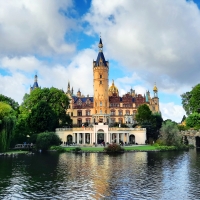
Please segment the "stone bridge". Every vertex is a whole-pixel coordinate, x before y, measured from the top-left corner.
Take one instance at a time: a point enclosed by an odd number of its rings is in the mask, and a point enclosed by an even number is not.
[[[194,145],[195,147],[200,148],[200,130],[185,130],[187,131],[182,131],[180,132],[184,139],[184,140],[188,140],[188,144]]]

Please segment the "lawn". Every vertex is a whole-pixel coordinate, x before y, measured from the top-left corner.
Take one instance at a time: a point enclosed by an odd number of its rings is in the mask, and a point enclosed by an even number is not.
[[[132,146],[128,146],[122,147],[126,150],[124,151],[129,151],[133,150],[138,151],[151,151],[156,150],[158,149],[154,146],[148,145],[139,146],[136,145]],[[105,147],[80,147],[82,151],[87,152],[103,152],[104,148]],[[65,147],[65,150],[68,152],[72,151],[72,150],[76,148],[74,147]]]
[[[30,151],[26,151],[16,150],[10,150],[4,153],[11,154],[24,154],[29,152]]]

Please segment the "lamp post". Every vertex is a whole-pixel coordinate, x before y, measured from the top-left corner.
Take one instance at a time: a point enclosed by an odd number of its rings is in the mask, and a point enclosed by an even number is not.
[[[31,137],[29,135],[25,136],[27,137],[27,139],[28,151],[30,151],[29,138]]]

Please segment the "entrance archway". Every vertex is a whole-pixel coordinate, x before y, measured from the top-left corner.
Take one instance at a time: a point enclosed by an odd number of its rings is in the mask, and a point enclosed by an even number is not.
[[[72,144],[72,135],[68,135],[67,138],[67,144]]]
[[[97,131],[97,144],[102,144],[102,142],[105,142],[104,136],[105,134],[104,135],[104,130],[100,129]]]
[[[130,135],[129,138],[129,143],[131,144],[135,144],[135,136],[134,135]]]
[[[196,147],[199,148],[200,148],[200,137],[198,136],[194,139],[196,139]]]

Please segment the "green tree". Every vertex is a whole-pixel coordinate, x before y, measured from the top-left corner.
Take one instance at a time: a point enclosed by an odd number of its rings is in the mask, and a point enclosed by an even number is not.
[[[180,136],[178,128],[176,123],[173,122],[169,120],[166,120],[166,121],[162,123],[162,126],[160,130],[161,135],[161,139],[164,144],[170,146],[179,146],[181,143],[181,136]]]
[[[195,112],[193,113],[186,118],[186,126],[190,128],[200,129],[200,113],[197,113]]]
[[[58,125],[58,117],[46,101],[40,101],[39,103],[34,106],[29,114],[27,119],[27,123],[29,127],[29,130],[32,134],[47,131],[54,131],[55,129]]]
[[[12,108],[13,110],[18,111],[19,105],[18,103],[11,98],[3,95],[1,93],[0,95],[0,102],[3,102],[9,104]]]
[[[142,106],[141,104],[138,108],[136,116],[136,120],[140,125],[148,122],[148,123],[150,122],[152,113],[149,107],[147,106],[149,105],[144,104]]]
[[[25,94],[24,99],[23,97],[23,102],[20,109],[23,114],[27,114],[41,101],[45,101],[51,108],[56,114],[58,119],[59,119],[59,126],[61,127],[66,125],[66,123],[69,124],[71,124],[71,120],[69,116],[65,114],[69,104],[69,100],[68,98],[64,92],[56,88],[51,87],[53,88],[51,88],[44,88],[42,89],[38,88],[34,90],[29,94]]]
[[[150,137],[154,139],[152,140],[157,140],[159,135],[159,132],[163,122],[163,119],[160,113],[152,113],[151,118],[150,124],[151,126],[151,130],[149,136]]]
[[[11,139],[13,135],[14,131],[15,124],[16,120],[15,112],[11,107],[11,106],[3,102],[0,102],[0,152],[6,151],[9,148]]]
[[[183,107],[185,110],[187,115],[191,115],[190,114],[195,112],[199,112],[200,106],[200,84],[199,84],[194,87],[193,88],[190,92],[187,92],[181,95],[182,99],[182,103]]]
[[[37,149],[46,150],[48,150],[51,146],[56,145],[56,146],[61,144],[61,141],[59,137],[53,132],[46,132],[38,134],[36,142],[36,145]]]

